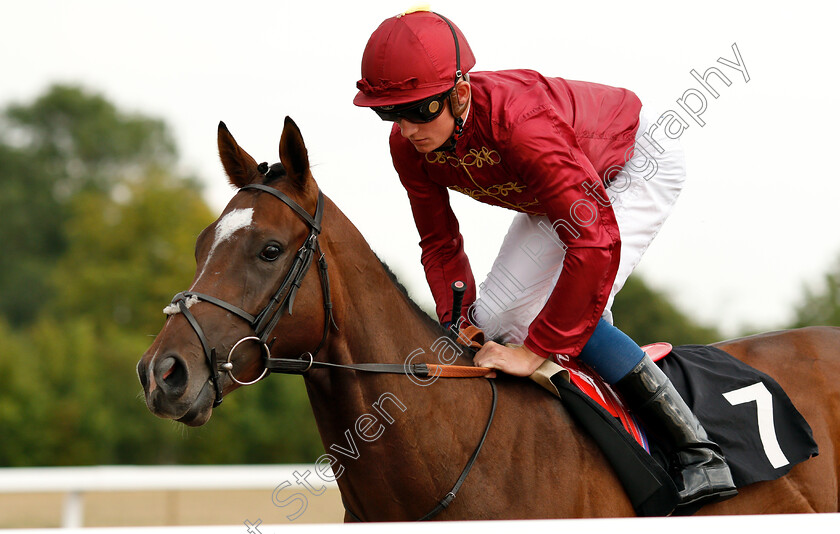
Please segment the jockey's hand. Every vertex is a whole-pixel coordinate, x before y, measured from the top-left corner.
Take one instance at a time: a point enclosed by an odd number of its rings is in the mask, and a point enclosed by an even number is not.
[[[492,368],[514,376],[529,377],[546,359],[534,353],[524,346],[505,346],[488,340],[476,354],[473,360],[475,366]],[[491,378],[496,376],[495,371],[486,377]]]

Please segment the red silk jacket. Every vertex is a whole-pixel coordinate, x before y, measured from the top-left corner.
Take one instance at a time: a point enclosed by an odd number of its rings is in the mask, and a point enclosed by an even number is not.
[[[469,195],[476,200],[530,214],[547,216],[566,250],[561,276],[539,315],[532,322],[524,345],[544,358],[556,353],[576,356],[590,337],[605,307],[619,264],[620,238],[615,217],[607,199],[602,177],[621,168],[632,153],[641,107],[640,99],[631,91],[597,84],[544,77],[531,70],[470,73],[472,98],[469,113],[455,152],[418,153],[395,124],[389,140],[394,165],[407,192],[420,238],[421,258],[441,322],[450,321],[451,283],[458,279],[468,283],[465,306],[475,301],[475,283],[456,218],[449,204],[448,188]]]

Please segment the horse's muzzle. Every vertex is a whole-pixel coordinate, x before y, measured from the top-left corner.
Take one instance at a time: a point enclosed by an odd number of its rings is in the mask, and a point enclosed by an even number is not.
[[[191,426],[203,425],[209,418],[212,412],[215,389],[206,374],[199,390],[197,385],[190,387],[191,374],[188,366],[182,357],[176,353],[166,353],[149,362],[145,357],[138,362],[137,368],[138,376],[143,387],[147,407],[156,416],[167,419],[173,419]],[[197,376],[192,379],[199,380]]]

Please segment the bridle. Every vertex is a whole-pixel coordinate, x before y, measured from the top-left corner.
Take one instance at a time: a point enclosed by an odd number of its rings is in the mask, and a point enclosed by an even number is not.
[[[316,361],[315,357],[326,343],[331,326],[338,330],[333,315],[327,262],[318,242],[324,210],[324,197],[319,188],[316,210],[314,217],[284,193],[263,184],[251,184],[241,187],[237,193],[246,190],[256,190],[271,194],[291,208],[309,226],[309,234],[297,252],[292,264],[280,285],[264,308],[255,316],[219,298],[199,292],[188,291],[177,293],[165,311],[169,315],[180,312],[194,330],[202,346],[210,372],[210,379],[215,390],[214,408],[220,405],[223,399],[219,376],[225,372],[233,382],[245,386],[254,384],[271,372],[302,374],[314,368],[338,368],[367,372],[412,375],[416,377],[479,377],[491,370],[486,368],[432,364],[392,364],[374,363],[340,364]],[[270,352],[274,340],[267,340],[285,311],[291,316],[295,296],[317,252],[319,254],[318,263],[324,303],[325,316],[322,338],[315,350],[303,353],[298,359],[272,358]],[[198,300],[216,305],[246,321],[253,330],[255,335],[243,337],[234,344],[223,363],[218,364],[215,347],[210,346],[202,328],[188,308]],[[234,376],[232,357],[238,346],[248,341],[259,343],[264,355],[264,369],[257,378],[249,381],[241,381]],[[431,519],[447,508],[454,499],[480,453],[494,418],[497,400],[497,390],[493,381],[489,380],[492,392],[492,402],[488,421],[478,444],[452,489],[442,498],[430,512],[421,517],[419,521]],[[345,506],[349,515],[356,521],[361,520]],[[460,316],[460,300],[458,306]]]
[[[319,188],[316,210],[313,216],[288,196],[276,189],[262,184],[249,184],[240,188],[238,192],[253,190],[265,192],[277,198],[291,208],[309,226],[309,234],[297,252],[290,268],[280,285],[264,308],[257,314],[253,315],[236,306],[218,298],[199,292],[187,291],[176,294],[166,312],[170,314],[181,312],[199,338],[210,372],[210,379],[216,392],[213,407],[219,406],[223,400],[220,375],[225,372],[233,382],[244,386],[256,383],[269,373],[269,361],[286,359],[271,359],[270,348],[274,340],[267,340],[285,311],[291,315],[296,294],[317,252],[320,277],[324,302],[325,317],[322,339],[313,351],[303,353],[298,360],[290,360],[304,365],[290,372],[304,372],[312,366],[314,358],[325,344],[329,333],[330,325],[338,329],[333,317],[327,263],[316,237],[320,234],[324,208],[324,197]],[[222,364],[217,361],[216,347],[211,347],[201,326],[188,308],[197,301],[204,301],[215,305],[243,319],[254,331],[254,335],[244,337],[235,343]],[[233,372],[232,356],[240,345],[250,341],[259,343],[264,356],[264,368],[258,378],[248,381],[238,380]]]

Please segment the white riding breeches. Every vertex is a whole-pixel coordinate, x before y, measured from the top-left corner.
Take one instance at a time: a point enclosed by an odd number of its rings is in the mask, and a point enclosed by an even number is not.
[[[477,299],[468,312],[471,321],[484,330],[488,340],[501,337],[505,342],[521,344],[527,336],[529,325],[542,309],[562,272],[565,248],[559,244],[550,220],[544,216],[533,216],[520,213],[515,216],[486,280],[479,285]],[[649,134],[643,109],[632,158],[612,178],[607,193],[609,200],[601,198],[599,202],[610,202],[617,221],[621,240],[619,268],[602,317],[612,323],[611,307],[614,299],[671,212],[685,181],[685,158],[679,142],[666,136],[662,127]]]

